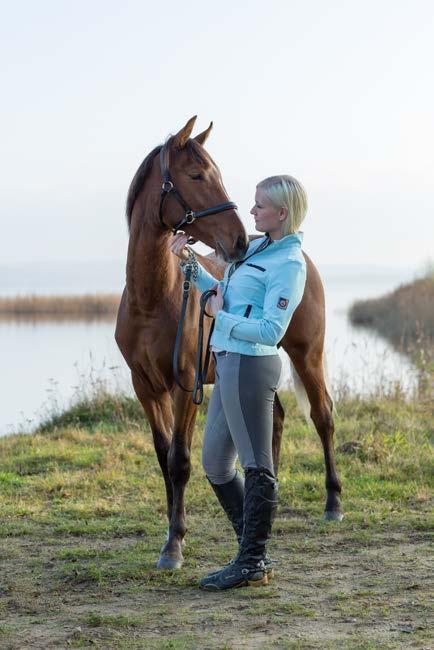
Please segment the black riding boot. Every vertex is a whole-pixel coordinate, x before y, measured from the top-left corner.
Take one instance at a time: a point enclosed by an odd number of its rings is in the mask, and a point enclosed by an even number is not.
[[[207,477],[218,499],[234,529],[237,537],[238,543],[241,541],[243,532],[243,514],[244,492],[244,480],[239,471],[236,469],[236,475],[230,482],[223,484],[215,484]]]
[[[270,535],[277,508],[278,481],[266,468],[252,468],[245,471],[244,503],[244,523],[243,534],[238,553],[234,560],[219,572],[204,577],[200,582],[200,588],[211,590],[218,590],[241,586],[267,584],[268,580],[265,564],[266,552],[266,544]]]
[[[236,470],[236,475],[230,482],[223,484],[215,484],[206,476],[215,493],[221,505],[233,527],[240,545],[243,531],[244,495],[244,479],[238,470]],[[274,578],[274,570],[270,559],[267,555],[265,559],[265,567],[268,579]],[[222,570],[220,568],[209,573],[207,576],[208,577],[217,573]],[[227,565],[231,565],[235,560],[231,560]]]

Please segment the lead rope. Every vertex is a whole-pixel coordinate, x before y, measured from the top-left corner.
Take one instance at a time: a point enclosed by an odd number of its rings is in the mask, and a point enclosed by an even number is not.
[[[192,399],[194,404],[198,405],[202,403],[204,393],[203,388],[206,378],[209,366],[210,356],[210,341],[213,331],[215,323],[215,318],[206,312],[206,304],[210,297],[217,294],[216,290],[212,289],[204,291],[201,295],[198,334],[198,339],[195,370],[194,386],[192,390],[185,388],[181,383],[179,374],[178,363],[179,352],[181,343],[186,310],[191,285],[190,281],[194,263],[197,261],[193,250],[189,249],[189,261],[185,265],[185,279],[183,282],[183,298],[172,360],[174,376],[175,381],[183,391],[192,393]],[[237,268],[255,254],[260,252],[266,248],[272,241],[267,232],[267,239],[263,242],[247,257],[240,261],[233,263],[228,272],[228,279],[223,296],[226,294],[230,279]],[[203,341],[204,319],[205,315],[213,320],[211,324],[206,347],[205,361],[202,367],[203,347]],[[199,398],[196,397],[199,391]]]
[[[211,295],[216,295],[217,293],[213,288],[202,293],[200,300],[200,309],[198,335],[198,341],[196,359],[194,386],[192,390],[185,388],[181,383],[179,374],[178,363],[179,353],[182,337],[186,310],[191,284],[192,264],[186,264],[185,279],[183,283],[183,299],[173,354],[173,364],[174,378],[179,387],[186,392],[193,392],[192,399],[194,404],[198,405],[202,403],[203,399],[203,384],[205,383],[210,361],[210,341],[214,327],[214,317],[206,312],[206,304]],[[203,332],[204,328],[204,315],[213,319],[210,329],[206,349],[205,361],[202,367]],[[196,396],[199,391],[199,398]]]

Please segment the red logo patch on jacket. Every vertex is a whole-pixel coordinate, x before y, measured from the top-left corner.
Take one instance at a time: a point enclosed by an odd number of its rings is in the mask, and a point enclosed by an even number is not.
[[[283,297],[279,297],[277,304],[277,307],[281,309],[286,309],[288,305],[289,301],[289,299]]]

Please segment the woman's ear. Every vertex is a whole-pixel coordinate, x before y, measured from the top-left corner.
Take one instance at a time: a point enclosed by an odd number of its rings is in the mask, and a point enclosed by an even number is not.
[[[287,218],[288,214],[288,209],[285,207],[281,207],[279,211],[279,218],[282,222]]]

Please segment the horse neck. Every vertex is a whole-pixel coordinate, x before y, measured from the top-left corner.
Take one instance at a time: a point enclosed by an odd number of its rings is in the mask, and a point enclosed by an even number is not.
[[[138,224],[133,220],[131,226],[126,269],[126,284],[129,302],[139,311],[147,312],[155,310],[174,285],[176,280],[174,257],[168,246],[168,239],[172,234],[158,226],[147,224],[145,220]]]

